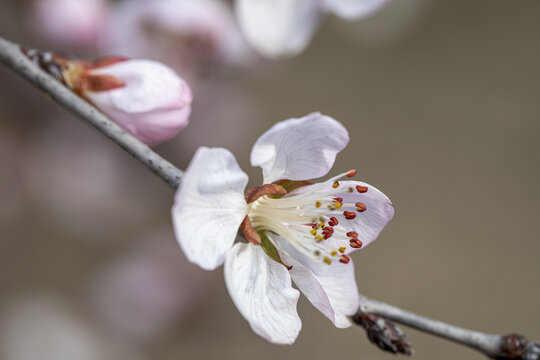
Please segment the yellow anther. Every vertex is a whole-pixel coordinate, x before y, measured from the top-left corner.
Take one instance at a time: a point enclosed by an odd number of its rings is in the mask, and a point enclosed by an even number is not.
[[[335,210],[336,209],[335,205],[336,204],[332,205],[333,204],[329,205],[326,207],[330,210]]]
[[[354,191],[353,187],[349,187],[348,190],[349,193],[352,193]]]
[[[338,202],[337,202],[335,203],[334,204],[335,208],[340,209],[342,206],[342,204]]]
[[[316,235],[315,238],[320,241],[324,240],[323,239],[323,236],[319,234],[320,235]]]
[[[331,256],[335,256],[339,253],[335,250],[334,250],[331,252]]]
[[[340,253],[344,253],[346,251],[346,247],[340,247],[339,250]]]
[[[316,229],[312,229],[311,231],[310,229],[310,233],[315,236],[317,232]]]
[[[331,260],[327,257],[324,257],[323,260],[326,264],[330,265],[331,264]]]
[[[316,201],[315,206],[317,207],[315,208],[320,208],[322,205],[321,201]]]
[[[332,186],[334,189],[339,187],[339,182],[337,181],[335,181]]]
[[[320,222],[319,225],[320,227],[324,227],[325,226],[325,222]]]
[[[320,255],[320,251],[319,250],[315,250],[314,253],[314,255],[319,256]]]

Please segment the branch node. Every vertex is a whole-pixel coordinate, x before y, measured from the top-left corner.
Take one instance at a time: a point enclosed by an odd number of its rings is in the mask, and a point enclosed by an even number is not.
[[[385,351],[396,354],[403,354],[409,356],[413,354],[411,344],[402,330],[392,322],[384,318],[375,315],[362,312],[358,312],[351,318],[354,322],[365,329],[368,339],[374,344],[382,350]]]
[[[511,334],[503,335],[501,339],[500,351],[500,355],[494,357],[494,359],[501,360],[540,360],[540,344],[530,340],[521,335],[513,333]]]

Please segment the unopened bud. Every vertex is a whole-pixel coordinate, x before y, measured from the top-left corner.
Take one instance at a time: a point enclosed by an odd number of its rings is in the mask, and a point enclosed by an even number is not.
[[[191,110],[192,94],[189,85],[171,69],[160,63],[147,60],[131,60],[120,57],[108,57],[92,63],[81,61],[69,61],[67,67],[64,71],[64,80],[67,85],[79,94],[87,99],[122,127],[140,140],[150,145],[159,143],[170,139],[188,124]]]
[[[406,337],[403,331],[392,322],[379,316],[362,312],[360,312],[355,314],[352,318],[353,321],[365,329],[369,340],[382,350],[396,354],[412,355],[412,350],[410,341]]]

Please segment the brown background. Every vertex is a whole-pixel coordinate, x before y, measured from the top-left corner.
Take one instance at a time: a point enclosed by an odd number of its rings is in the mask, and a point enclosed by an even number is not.
[[[319,110],[343,122],[351,134],[351,143],[337,159],[334,174],[357,167],[359,178],[380,188],[391,198],[397,211],[394,219],[375,243],[353,257],[361,293],[451,323],[494,333],[518,331],[540,340],[539,232],[540,174],[540,24],[540,3],[536,1],[472,0],[398,1],[377,16],[360,23],[346,23],[330,16],[306,52],[288,61],[266,62],[245,71],[220,70],[205,80],[205,94],[195,100],[191,125],[173,140],[156,150],[183,169],[198,145],[230,147],[256,185],[261,175],[249,166],[249,151],[257,136],[277,121]],[[71,116],[7,69],[0,68],[0,329],[9,334],[9,318],[19,303],[44,296],[67,302],[73,315],[97,337],[105,334],[107,346],[121,346],[128,359],[392,359],[368,343],[361,329],[337,330],[303,298],[298,307],[304,326],[295,346],[274,346],[255,336],[229,299],[220,270],[210,273],[188,266],[193,277],[205,282],[205,290],[188,317],[178,320],[157,338],[142,341],[113,332],[96,318],[88,293],[96,273],[131,249],[135,241],[161,242],[176,251],[169,214],[173,193],[167,186],[107,140]],[[476,352],[406,329],[416,351],[415,359],[481,359]],[[18,1],[1,4],[0,34],[33,46],[40,46],[24,26],[25,11]],[[174,256],[183,263],[184,257],[179,248]]]

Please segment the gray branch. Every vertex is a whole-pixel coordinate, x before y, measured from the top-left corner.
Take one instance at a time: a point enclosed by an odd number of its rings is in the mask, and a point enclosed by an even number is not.
[[[474,348],[495,359],[511,359],[540,360],[540,345],[515,334],[505,335],[491,335],[457,327],[409,312],[382,302],[361,296],[361,304],[357,314],[352,318],[367,330],[371,340],[384,350],[410,354],[409,344],[401,330],[392,324],[390,320],[460,344]],[[40,89],[59,104],[96,129],[127,152],[170,185],[173,189],[177,188],[184,171],[177,168],[110,120],[100,111],[70,90],[22,53],[21,47],[0,37],[0,61]]]
[[[110,120],[105,115],[43,70],[23,54],[20,46],[0,37],[0,61],[26,79],[33,85],[39,88],[48,96],[82,120],[92,126],[135,158],[174,188],[177,188],[183,171],[177,168]]]

